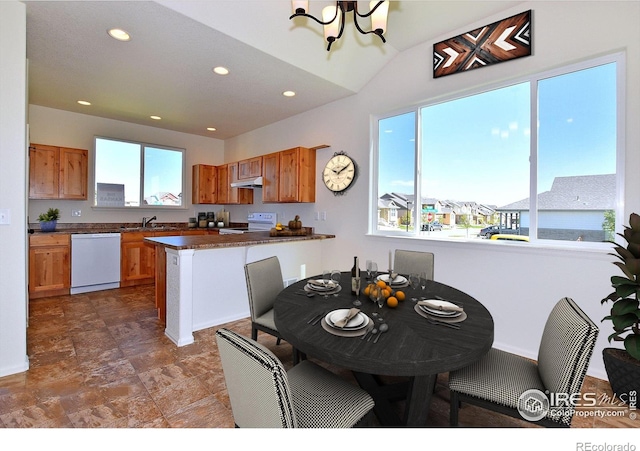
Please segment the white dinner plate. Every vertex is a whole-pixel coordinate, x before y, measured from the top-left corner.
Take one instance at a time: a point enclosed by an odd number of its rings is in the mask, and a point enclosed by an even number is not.
[[[307,286],[311,289],[317,291],[330,291],[335,289],[339,286],[335,281],[329,280],[318,279],[316,280],[312,279],[308,281]]]
[[[447,317],[455,317],[460,316],[462,312],[441,310],[424,305],[420,304],[420,308],[427,313],[438,316]],[[435,306],[452,307],[458,307],[458,306],[450,302],[442,300],[436,299],[427,299],[427,301]]]
[[[306,284],[304,287],[304,291],[308,292],[321,294],[324,295],[334,294],[339,293],[342,289],[341,285],[337,285],[333,288],[329,290],[318,289],[318,288],[313,286],[310,284]]]
[[[403,285],[403,284],[407,283],[407,279],[405,277],[401,275],[397,275],[396,277],[391,284],[392,285]],[[382,274],[377,277],[377,280],[381,280],[385,282],[385,283],[389,283],[389,278],[390,278],[388,274]]]
[[[369,320],[367,316],[361,312],[360,312],[355,316],[342,328],[335,325],[337,321],[343,318],[348,314],[350,309],[339,309],[334,311],[330,312],[325,316],[325,320],[328,325],[337,329],[354,330],[358,330],[362,328],[367,326]]]

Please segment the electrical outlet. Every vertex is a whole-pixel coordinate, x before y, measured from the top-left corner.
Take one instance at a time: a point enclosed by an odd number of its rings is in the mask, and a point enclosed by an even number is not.
[[[326,211],[322,211],[321,214],[321,219],[322,221],[326,221],[327,217]]]
[[[72,210],[72,217],[81,217],[81,210]]]
[[[10,210],[8,209],[0,209],[0,224],[5,225],[10,225],[11,221],[10,220]]]
[[[315,211],[315,215],[314,218],[317,222],[320,218],[320,213],[319,211]]]

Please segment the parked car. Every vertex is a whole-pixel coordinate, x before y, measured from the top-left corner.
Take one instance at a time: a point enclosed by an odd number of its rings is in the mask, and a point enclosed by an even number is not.
[[[529,237],[527,236],[511,234],[493,234],[490,239],[493,240],[519,241],[522,242],[529,242]]]
[[[429,223],[422,224],[421,229],[421,231],[435,231],[433,230],[441,231],[443,227],[439,222],[434,222],[429,224]]]
[[[481,229],[478,235],[482,237],[489,238],[493,235],[500,233],[500,231],[499,226],[495,225],[491,225]]]

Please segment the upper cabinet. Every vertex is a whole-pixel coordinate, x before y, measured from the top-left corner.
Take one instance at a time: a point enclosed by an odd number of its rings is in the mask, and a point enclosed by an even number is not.
[[[233,188],[230,186],[233,181],[237,181],[238,166],[236,162],[218,166],[207,165],[201,164],[193,166],[192,173],[192,204],[253,204],[253,190],[241,188]]]
[[[29,199],[56,199],[87,200],[88,182],[88,151],[84,149],[78,149],[36,144],[32,144],[29,148]]]
[[[200,164],[192,166],[192,204],[213,204],[217,202],[217,170],[216,166]]]
[[[263,157],[259,156],[253,158],[242,160],[237,163],[238,167],[238,180],[250,179],[262,176],[262,171]]]
[[[315,202],[315,191],[316,150],[300,147],[286,150],[263,156],[263,202],[295,203]]]

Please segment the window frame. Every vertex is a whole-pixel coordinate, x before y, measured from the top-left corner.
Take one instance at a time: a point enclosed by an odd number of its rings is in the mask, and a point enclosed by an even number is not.
[[[611,63],[616,63],[616,155],[615,228],[616,233],[622,232],[625,221],[624,213],[626,104],[625,100],[626,82],[626,52],[620,51],[525,75],[511,78],[434,98],[429,100],[370,117],[371,142],[370,205],[368,234],[374,236],[400,237],[431,241],[464,243],[481,241],[485,244],[492,240],[481,240],[466,238],[449,238],[426,235],[420,235],[422,220],[418,219],[412,232],[397,230],[378,230],[377,224],[378,208],[378,200],[383,193],[379,193],[379,151],[380,121],[388,118],[413,112],[415,116],[415,138],[414,155],[415,159],[414,188],[412,194],[416,200],[421,192],[422,169],[422,159],[420,125],[422,120],[421,113],[423,108],[456,100],[526,82],[530,84],[530,122],[532,132],[529,136],[530,153],[529,158],[529,199],[530,225],[529,243],[512,243],[518,246],[539,247],[565,247],[585,249],[594,248],[599,249],[611,247],[607,242],[575,242],[563,240],[541,239],[537,237],[538,223],[538,194],[537,190],[538,136],[537,130],[538,112],[537,95],[539,81],[550,78]],[[417,219],[421,216],[416,214],[414,205],[413,213]]]
[[[165,145],[161,145],[147,142],[116,138],[105,136],[95,135],[93,142],[93,162],[92,166],[93,176],[93,181],[91,189],[92,201],[91,208],[97,210],[125,210],[129,211],[136,210],[160,209],[161,210],[184,210],[188,209],[185,196],[187,182],[186,161],[186,149],[182,148]],[[96,176],[97,152],[97,141],[100,139],[130,144],[140,145],[140,168],[139,181],[140,197],[139,199],[140,205],[136,206],[101,206],[96,204],[96,187],[97,183]],[[180,152],[182,165],[181,176],[181,192],[182,196],[181,205],[152,205],[144,204],[144,187],[145,159],[144,154],[147,147],[155,149]]]

